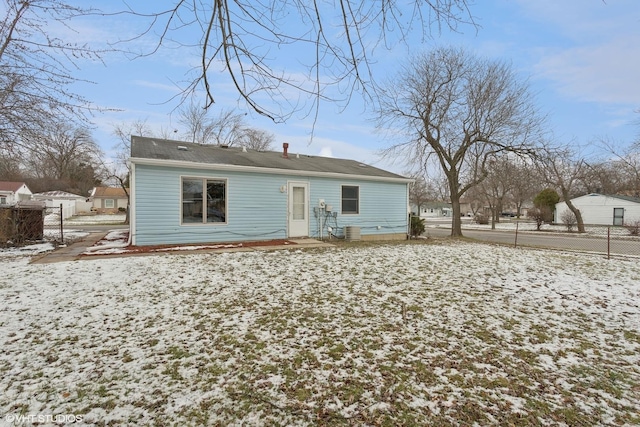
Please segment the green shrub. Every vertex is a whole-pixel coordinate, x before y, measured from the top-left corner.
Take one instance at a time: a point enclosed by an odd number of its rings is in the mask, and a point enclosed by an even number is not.
[[[425,220],[421,218],[416,216],[412,216],[411,219],[411,236],[414,237],[420,236],[425,230]]]
[[[543,221],[549,223],[553,222],[553,214],[555,209],[555,205],[561,200],[556,190],[549,188],[543,190],[535,197],[533,201],[535,208],[537,208],[543,216]]]

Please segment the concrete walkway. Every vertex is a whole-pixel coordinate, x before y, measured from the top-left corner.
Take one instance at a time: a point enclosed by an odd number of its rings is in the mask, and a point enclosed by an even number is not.
[[[325,247],[335,247],[331,244],[310,238],[292,239],[287,239],[296,245],[265,245],[225,248],[170,251],[134,253],[120,253],[104,255],[81,256],[89,247],[93,246],[98,242],[104,238],[107,233],[103,232],[92,232],[86,237],[66,247],[61,247],[53,251],[31,260],[33,264],[42,264],[80,260],[89,260],[119,257],[142,256],[169,254],[183,254],[204,253],[227,252],[267,251],[285,249],[303,249]]]
[[[103,231],[99,232],[91,232],[88,236],[65,247],[60,247],[53,251],[45,254],[32,260],[31,264],[43,264],[59,262],[72,261],[79,259],[80,255],[85,252],[87,248],[94,245],[108,234]]]

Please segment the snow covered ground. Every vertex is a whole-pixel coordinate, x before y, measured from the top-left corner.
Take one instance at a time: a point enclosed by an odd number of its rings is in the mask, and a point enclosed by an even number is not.
[[[155,255],[32,265],[26,256],[1,257],[0,307],[0,422],[14,422],[39,416],[79,418],[88,425],[545,425],[632,425],[640,423],[640,266],[636,261],[609,261],[599,256],[443,241],[264,252]]]
[[[123,212],[119,214],[113,214],[91,215],[84,215],[74,216],[63,221],[65,226],[93,225],[106,224],[123,224],[125,220],[126,216]]]

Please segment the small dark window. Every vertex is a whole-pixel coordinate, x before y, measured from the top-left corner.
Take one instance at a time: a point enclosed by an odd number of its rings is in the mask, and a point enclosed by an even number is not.
[[[359,214],[359,187],[355,186],[342,186],[342,214]]]
[[[624,208],[614,208],[613,215],[613,225],[620,226],[624,225]]]

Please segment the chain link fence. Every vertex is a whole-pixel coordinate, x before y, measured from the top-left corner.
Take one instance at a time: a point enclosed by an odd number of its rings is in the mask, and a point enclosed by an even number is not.
[[[562,225],[543,225],[539,231],[533,224],[517,221],[514,232],[514,245],[538,246],[559,249],[573,250],[603,254],[610,258],[614,256],[640,256],[640,224],[629,224],[622,226],[585,226],[585,232],[578,232],[577,227],[569,227]]]
[[[62,244],[66,243],[64,233],[64,221],[65,215],[63,215],[63,204],[59,206],[53,207],[50,206],[46,207],[43,225],[44,227],[44,236],[46,240],[54,243],[54,245]]]
[[[465,217],[462,226],[462,232],[465,237],[480,241],[491,242],[520,247],[529,247],[549,249],[564,251],[576,251],[592,253],[599,256],[614,257],[640,257],[640,223],[631,223],[620,226],[609,226],[587,225],[584,232],[578,232],[576,225],[570,228],[564,225],[556,224],[542,224],[539,230],[535,221],[503,218],[492,226],[491,222],[484,224]],[[451,233],[451,218],[425,218],[426,228],[422,235],[428,237],[448,237]]]

